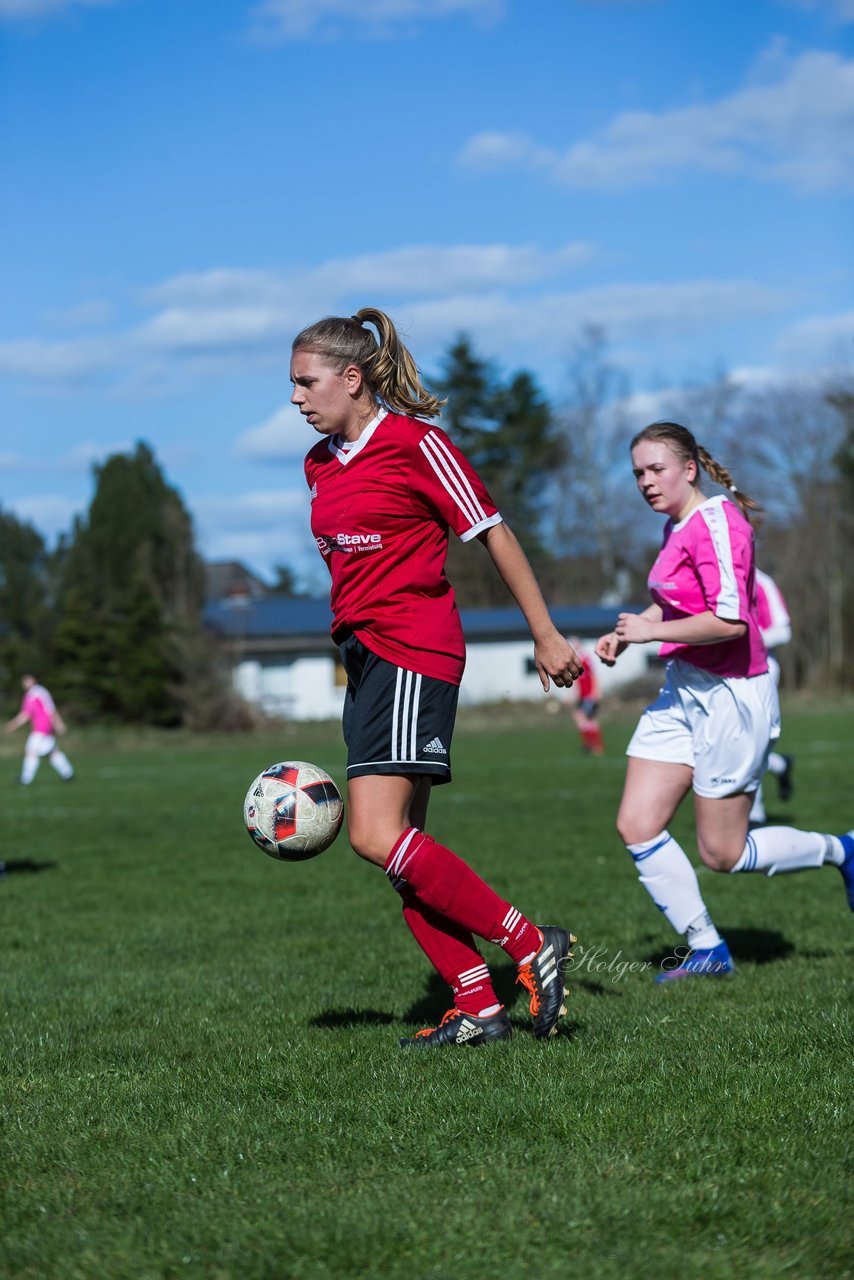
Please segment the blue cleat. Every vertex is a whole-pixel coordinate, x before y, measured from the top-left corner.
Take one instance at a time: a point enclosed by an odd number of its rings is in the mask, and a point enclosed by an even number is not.
[[[684,978],[711,977],[723,977],[734,973],[735,966],[725,941],[722,940],[715,948],[692,950],[685,948],[677,948],[675,954],[662,962],[662,970],[655,978],[656,984]],[[663,967],[671,964],[676,967]]]
[[[845,853],[845,858],[839,869],[845,885],[849,906],[854,912],[854,830],[838,837]]]

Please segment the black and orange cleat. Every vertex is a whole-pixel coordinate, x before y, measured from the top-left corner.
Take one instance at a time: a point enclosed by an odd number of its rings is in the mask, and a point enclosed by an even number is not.
[[[530,961],[520,966],[516,981],[522,984],[531,994],[530,1011],[534,1018],[533,1033],[535,1039],[544,1039],[556,1034],[558,1019],[567,1012],[562,999],[568,992],[565,986],[565,973],[567,961],[572,955],[570,948],[577,939],[571,932],[555,926],[543,926],[538,928],[543,940],[540,948]]]
[[[401,1038],[399,1042],[402,1048],[423,1048],[442,1047],[454,1045],[475,1047],[483,1044],[512,1039],[512,1028],[503,1005],[498,1011],[485,1017],[477,1017],[453,1008],[447,1011],[438,1027],[419,1031],[413,1038]]]

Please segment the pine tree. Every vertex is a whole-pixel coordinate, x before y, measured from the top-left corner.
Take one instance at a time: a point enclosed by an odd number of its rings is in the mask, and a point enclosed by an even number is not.
[[[76,523],[70,542],[59,553],[62,564],[58,624],[54,638],[59,694],[82,716],[170,727],[183,723],[198,725],[210,718],[201,708],[229,702],[226,686],[202,631],[203,567],[194,545],[192,521],[178,492],[167,483],[150,447],[140,442],[133,453],[114,455],[95,471],[96,487],[87,518]]]
[[[552,477],[563,456],[563,446],[555,430],[550,407],[531,374],[521,370],[504,381],[492,363],[478,357],[464,334],[455,341],[445,358],[436,388],[447,398],[441,425],[471,461],[538,572],[551,557],[544,544],[543,527]],[[449,553],[449,571],[462,604],[506,604],[506,587],[493,575],[484,575],[481,563],[467,551],[461,552],[452,540]]]
[[[0,692],[10,704],[20,699],[20,676],[25,672],[40,673],[44,664],[50,631],[50,575],[51,561],[43,538],[33,527],[0,509]]]

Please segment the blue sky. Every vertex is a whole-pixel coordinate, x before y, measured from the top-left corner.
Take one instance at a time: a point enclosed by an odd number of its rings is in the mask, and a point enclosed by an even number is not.
[[[854,355],[854,0],[0,0],[0,503],[54,541],[92,497],[92,463],[146,439],[194,516],[200,549],[210,559],[239,558],[264,575],[281,562],[325,582],[308,534],[301,458],[315,438],[288,403],[289,340],[306,322],[371,303],[392,313],[428,378],[461,330],[506,371],[527,367],[559,404],[569,354],[584,324],[599,324],[637,393],[703,379],[725,368],[747,385],[814,377]]]

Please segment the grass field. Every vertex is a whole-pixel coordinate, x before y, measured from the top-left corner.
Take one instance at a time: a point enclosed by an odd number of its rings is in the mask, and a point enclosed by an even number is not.
[[[0,848],[10,870],[0,884],[2,1130],[0,1173],[4,1196],[0,1275],[17,1280],[394,1278],[583,1277],[599,1280],[852,1277],[852,967],[854,923],[835,869],[773,879],[700,875],[705,895],[739,966],[734,978],[655,987],[651,977],[677,941],[643,892],[612,828],[631,720],[606,721],[610,753],[602,760],[582,758],[568,720],[512,712],[462,721],[454,747],[455,785],[437,792],[429,826],[530,917],[567,924],[580,936],[570,974],[570,1009],[559,1038],[533,1043],[526,1004],[501,951],[483,945],[516,1028],[513,1043],[476,1051],[400,1052],[397,1036],[437,1021],[450,1001],[401,922],[398,901],[379,872],[353,858],[343,837],[315,862],[282,866],[257,851],[241,828],[242,793],[259,768],[280,758],[309,758],[342,778],[343,751],[335,725],[223,740],[146,736],[68,736],[78,779],[63,785],[46,765],[28,791],[14,785],[23,735],[2,744]],[[851,703],[830,708],[786,707],[784,746],[797,755],[795,796],[784,808],[767,782],[768,809],[806,827],[838,831],[854,825]],[[673,827],[693,850],[687,813]]]

